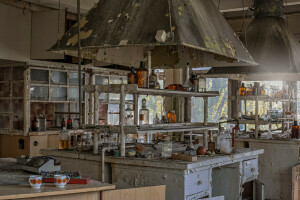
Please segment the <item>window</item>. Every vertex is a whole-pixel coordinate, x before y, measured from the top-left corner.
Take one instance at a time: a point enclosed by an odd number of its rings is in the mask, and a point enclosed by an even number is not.
[[[220,96],[211,98],[213,97],[208,98],[208,122],[214,123],[218,123],[219,119],[223,116],[228,116],[228,79],[216,78],[208,78],[210,79],[206,79],[207,89],[207,91],[220,91]],[[203,98],[192,98],[192,117],[191,115],[192,122],[203,122],[204,120],[204,103]]]

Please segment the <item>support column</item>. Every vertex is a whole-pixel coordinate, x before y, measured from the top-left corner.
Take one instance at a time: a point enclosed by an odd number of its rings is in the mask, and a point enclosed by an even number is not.
[[[28,134],[30,127],[30,93],[30,67],[28,67],[24,72],[24,125],[24,136],[28,136]]]
[[[121,135],[120,140],[121,138],[120,145],[120,149],[121,157],[125,157],[125,140],[126,138],[124,130],[124,126],[125,110],[125,95],[126,97],[125,90],[125,86],[123,85],[121,85],[120,100],[120,119]]]

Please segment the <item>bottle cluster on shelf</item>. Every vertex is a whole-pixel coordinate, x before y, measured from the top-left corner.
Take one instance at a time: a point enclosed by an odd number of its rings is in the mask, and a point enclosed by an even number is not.
[[[247,88],[243,82],[242,85],[239,89],[239,96],[253,96],[266,95],[265,85],[264,87],[264,85],[260,85],[260,83],[258,82],[254,82],[254,85],[250,84],[247,85]]]

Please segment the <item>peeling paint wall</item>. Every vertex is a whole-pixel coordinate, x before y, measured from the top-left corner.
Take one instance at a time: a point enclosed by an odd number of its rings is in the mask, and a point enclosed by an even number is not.
[[[20,9],[0,3],[0,25],[1,29],[0,34],[0,59],[10,59],[22,61],[30,58],[30,53],[31,31],[31,13],[25,9],[25,10]]]

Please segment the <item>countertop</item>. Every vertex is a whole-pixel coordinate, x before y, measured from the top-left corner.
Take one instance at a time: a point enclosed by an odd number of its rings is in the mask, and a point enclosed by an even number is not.
[[[158,159],[136,158],[131,158],[127,157],[125,158],[106,156],[105,158],[105,162],[115,164],[119,164],[139,166],[164,168],[173,169],[190,170],[196,168],[206,167],[208,166],[213,167],[217,167],[222,166],[241,161],[255,158],[259,155],[264,153],[264,149],[258,149],[241,148],[233,150],[235,151],[230,155],[201,156],[198,156],[198,162],[191,162],[175,160],[167,159]],[[41,149],[40,153],[47,156],[57,157],[58,159],[61,157],[93,161],[97,161],[101,162],[101,153],[97,155],[90,153],[83,153],[71,151],[66,151],[55,149]]]
[[[299,147],[300,143],[300,139],[290,140],[283,140],[275,139],[271,139],[257,138],[259,139],[251,138],[236,138],[235,140],[239,142],[256,142],[260,143],[277,144],[283,144],[294,145],[298,145]]]
[[[37,136],[52,135],[57,135],[63,130],[59,129],[51,129],[49,130],[37,132],[29,132],[29,136]],[[83,132],[83,130],[81,129],[68,129],[68,131],[72,134],[78,134]]]
[[[33,198],[40,197],[49,196],[60,195],[71,194],[82,193],[99,191],[115,189],[115,186],[110,184],[100,182],[91,180],[88,184],[84,185],[69,184],[64,188],[59,188],[54,186],[54,184],[47,184],[43,185],[40,189],[34,189],[29,186],[31,185],[18,185],[0,186],[0,200],[7,199]]]

